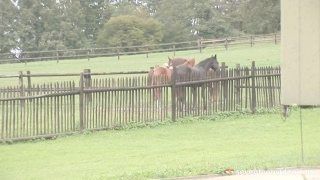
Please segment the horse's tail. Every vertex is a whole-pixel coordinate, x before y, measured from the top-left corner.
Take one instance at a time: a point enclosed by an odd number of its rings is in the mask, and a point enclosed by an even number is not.
[[[148,71],[147,81],[147,85],[152,85],[152,82],[154,71],[153,69],[150,69],[149,73]]]

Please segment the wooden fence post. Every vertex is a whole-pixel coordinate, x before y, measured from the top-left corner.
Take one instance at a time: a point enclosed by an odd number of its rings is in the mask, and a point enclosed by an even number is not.
[[[226,37],[225,42],[225,49],[228,50],[228,39]]]
[[[222,90],[221,92],[223,96],[220,96],[224,99],[221,100],[221,104],[222,103],[220,108],[222,109],[220,110],[224,110],[222,111],[226,110],[227,94],[227,85],[226,80],[221,81],[222,84],[221,85]],[[226,67],[225,62],[222,62],[221,67],[221,78],[225,78],[226,76]]]
[[[149,49],[150,48],[146,47],[146,58],[149,58]]]
[[[251,71],[252,87],[252,94],[251,109],[252,113],[255,113],[256,111],[256,78],[255,80],[256,70],[255,61],[253,61],[252,64]]]
[[[90,60],[90,50],[87,50],[87,58],[89,62]]]
[[[173,54],[175,57],[176,54],[175,45],[173,45]]]
[[[84,128],[84,73],[81,73],[80,76],[79,93],[79,115],[80,117],[79,116],[80,124],[80,132],[83,132]]]
[[[118,46],[117,48],[117,57],[119,61],[120,59],[120,51]]]
[[[19,76],[18,78],[19,82],[19,86],[20,88],[22,84],[23,86],[23,72],[21,71],[18,72]]]
[[[277,33],[275,33],[274,36],[274,41],[276,45],[277,43]]]
[[[20,97],[24,97],[25,96],[24,89],[23,76],[23,72],[21,71],[19,71],[19,85],[20,93]],[[20,101],[20,106],[23,107],[24,107],[25,103],[25,101],[23,100]]]
[[[241,81],[239,78],[237,81],[236,79],[236,110],[239,111],[241,110],[241,105],[240,103],[241,95],[240,91]],[[236,77],[240,77],[241,75],[240,68],[240,64],[237,64],[236,67]]]
[[[272,82],[272,78],[273,79],[271,76],[268,76],[267,80],[268,84],[267,85],[268,87],[269,99],[267,103],[268,104],[270,104],[266,107],[270,108],[268,107],[274,107],[275,103],[273,100],[275,89],[276,91],[276,88]],[[265,70],[267,70],[266,74],[273,74],[273,70],[272,72],[271,67],[269,67]]]
[[[173,68],[171,80],[171,101],[172,105],[171,107],[172,121],[176,122],[176,78],[177,80],[176,68],[174,65]]]
[[[89,69],[84,69],[83,74],[83,78],[84,86],[86,89],[90,89],[92,85],[91,72],[91,70]],[[91,93],[89,95],[88,93],[86,97],[89,102],[91,102],[92,98]]]
[[[31,86],[31,72],[29,71],[27,71],[27,82],[28,96],[31,96],[31,91],[32,93]]]
[[[202,52],[202,40],[200,39],[198,39],[198,47],[201,54]]]
[[[253,36],[250,36],[250,42],[252,48],[254,44],[254,40]]]
[[[91,86],[91,69],[85,69],[83,70],[84,76],[84,80],[85,88],[90,88]]]
[[[57,63],[59,63],[59,52],[57,51],[56,55]]]

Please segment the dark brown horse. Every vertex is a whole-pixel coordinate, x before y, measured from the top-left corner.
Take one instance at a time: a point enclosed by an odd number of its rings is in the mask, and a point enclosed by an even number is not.
[[[209,95],[211,99],[211,102],[216,103],[219,101],[219,96],[220,92],[219,85],[221,83],[217,82],[213,82],[208,84],[209,91]],[[216,71],[212,70],[211,69],[208,73],[208,78],[213,79],[219,78],[220,77],[220,73],[221,73],[220,69]]]
[[[219,64],[217,60],[217,56],[216,55],[208,58],[202,61],[195,66],[191,67],[186,64],[180,65],[176,67],[176,73],[175,71],[177,83],[178,82],[187,81],[195,81],[205,79],[207,76],[207,72],[211,69],[215,71],[219,70]],[[204,107],[206,108],[205,103],[206,105],[205,94],[205,90],[206,86],[203,84],[196,84],[191,86],[192,89],[193,99],[194,104],[196,102],[197,94],[196,87],[201,87],[201,95],[203,99]],[[186,92],[185,94],[186,88],[182,87],[181,87],[177,89],[176,95],[178,99],[178,102],[180,102],[180,107],[182,107],[184,103],[185,105]]]
[[[156,66],[153,68],[151,68],[148,74],[148,85],[159,85],[171,82],[172,68],[167,66],[167,67]],[[161,98],[161,94],[162,94],[161,88],[156,88],[153,90],[154,98],[158,103]],[[193,67],[195,63],[195,59],[194,58],[192,59],[186,60],[182,65],[192,68]]]

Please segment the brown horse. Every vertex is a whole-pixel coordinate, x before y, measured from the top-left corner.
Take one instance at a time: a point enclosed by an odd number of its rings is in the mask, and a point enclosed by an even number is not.
[[[148,85],[160,85],[162,84],[169,83],[171,80],[172,71],[172,67],[165,65],[167,67],[155,66],[154,68],[150,68],[150,70],[148,74]],[[161,96],[162,93],[161,88],[155,88],[153,91],[154,95],[154,99],[158,102],[160,100]],[[195,59],[193,58],[188,60],[187,61],[186,59],[182,65],[191,68],[193,67],[195,63]]]
[[[192,66],[192,68],[195,64],[195,58],[188,59],[186,58],[172,58],[168,57],[168,66],[171,67],[175,66],[176,67],[185,63],[188,62],[188,64]]]
[[[148,74],[148,85],[154,86],[157,85],[165,84],[171,81],[171,78],[172,70],[167,67],[163,67],[157,66],[155,67],[150,69],[149,73]],[[154,88],[153,91],[153,96],[156,101],[157,101],[157,106],[161,97],[162,93],[162,89],[160,87],[158,88]]]

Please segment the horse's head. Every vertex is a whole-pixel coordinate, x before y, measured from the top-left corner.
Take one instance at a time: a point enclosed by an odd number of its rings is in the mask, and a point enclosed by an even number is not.
[[[217,55],[213,56],[213,55],[208,59],[210,59],[209,64],[209,68],[215,71],[219,69],[220,68],[219,63],[217,60]]]
[[[195,67],[195,68],[202,69],[205,71],[207,71],[211,69],[215,71],[219,69],[219,64],[217,60],[217,55],[213,56],[212,56],[198,63]]]

